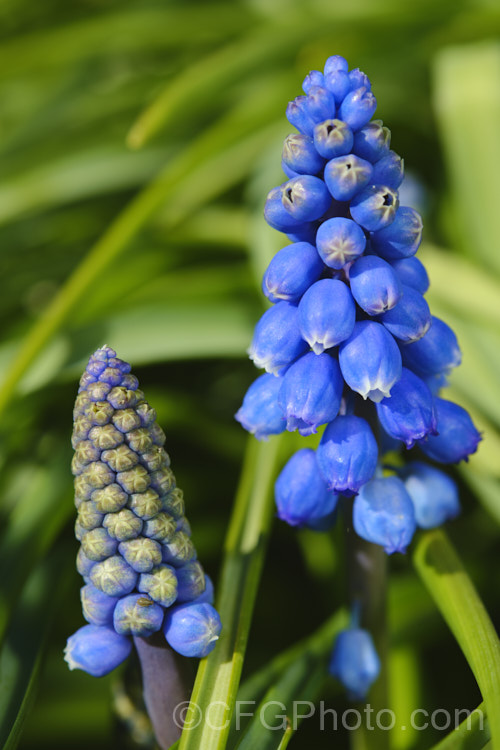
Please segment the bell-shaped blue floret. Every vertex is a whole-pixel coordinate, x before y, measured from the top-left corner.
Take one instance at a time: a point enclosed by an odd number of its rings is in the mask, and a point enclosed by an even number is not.
[[[371,686],[378,676],[380,671],[380,662],[370,633],[364,629],[356,628],[350,628],[339,633],[336,639],[329,665],[329,673],[338,679],[347,690],[348,698],[355,701],[364,700]]]
[[[202,568],[199,562],[195,561],[190,561],[176,569],[176,573],[178,584],[178,590],[177,601],[180,603],[194,600],[198,601],[198,597],[205,591],[205,576]]]
[[[457,485],[451,478],[438,469],[422,462],[413,462],[406,465],[402,471],[401,476],[414,505],[416,521],[419,527],[427,529],[439,526],[446,521],[456,517],[460,511]]]
[[[323,222],[317,230],[316,241],[318,252],[326,265],[337,270],[341,269],[348,263],[356,259],[363,253],[366,246],[366,238],[360,226],[350,219],[341,217],[334,217]]]
[[[95,677],[100,677],[106,675],[122,663],[130,654],[132,647],[131,639],[119,634],[109,627],[90,624],[81,628],[68,638],[65,650],[65,658],[70,670],[80,669]]]
[[[368,184],[371,180],[373,169],[371,163],[353,154],[347,154],[330,159],[326,165],[324,171],[324,178],[328,189],[335,200],[342,201],[349,201]]]
[[[402,285],[402,297],[395,307],[379,316],[378,319],[393,336],[404,343],[409,343],[417,341],[423,337],[431,326],[432,320],[429,307],[423,296],[416,290],[408,286]]]
[[[296,97],[293,101],[289,102],[286,111],[286,117],[289,123],[302,133],[311,137],[312,137],[315,125],[316,124],[309,114],[307,103],[307,96],[301,96]]]
[[[386,185],[396,190],[401,184],[404,178],[404,163],[402,158],[394,151],[390,151],[374,164],[372,176],[372,182],[376,184],[381,184]]]
[[[309,174],[314,175],[323,168],[325,161],[319,154],[315,147],[313,140],[308,136],[301,134],[289,134],[284,142],[282,157],[282,163],[295,173],[300,174]]]
[[[113,622],[115,631],[122,635],[129,635],[147,637],[158,631],[162,625],[164,617],[164,611],[163,607],[156,603],[148,596],[144,594],[131,594],[120,599],[114,611]]]
[[[331,203],[331,196],[326,185],[320,178],[309,175],[302,175],[293,178],[281,186],[282,203],[284,208],[294,220],[302,222],[309,222],[320,218],[328,209]]]
[[[196,598],[192,603],[205,603],[214,604],[214,585],[211,578],[205,574],[205,588],[203,592],[198,596]]]
[[[384,126],[381,120],[373,120],[363,127],[354,135],[353,148],[353,152],[370,162],[375,163],[389,152],[391,136],[390,130]]]
[[[404,206],[400,206],[397,211],[393,222],[388,226],[379,230],[374,232],[371,239],[373,248],[379,255],[387,260],[399,259],[412,256],[416,253],[421,242],[423,225],[421,215],[412,208]]]
[[[384,260],[376,256],[361,256],[349,269],[350,286],[353,297],[361,308],[370,315],[377,315],[393,308],[398,302],[402,295],[402,289],[401,284],[393,268]]]
[[[275,484],[275,499],[278,517],[293,526],[305,526],[323,521],[333,513],[337,506],[338,496],[334,493],[328,490],[325,482],[319,470],[315,452],[311,449],[305,448],[295,453],[289,460],[281,472]]]
[[[336,107],[334,94],[329,89],[324,86],[314,86],[309,89],[307,96],[307,110],[312,120],[316,123],[335,117]]]
[[[328,75],[332,72],[338,71],[342,71],[347,73],[349,68],[348,63],[346,59],[340,55],[333,55],[328,57],[325,63],[324,68],[324,75]]]
[[[307,343],[301,336],[298,321],[298,310],[296,306],[285,301],[281,301],[265,312],[255,327],[254,335],[248,352],[250,357],[258,368],[263,368],[268,372],[276,375],[290,364],[308,349]]]
[[[349,337],[353,331],[356,313],[354,300],[348,287],[342,281],[334,279],[322,279],[311,286],[301,299],[298,309],[298,320],[301,335],[317,355],[335,346]]]
[[[308,94],[310,89],[315,86],[324,86],[324,77],[322,72],[315,70],[311,70],[307,75],[304,80],[302,84],[302,88],[305,94]]]
[[[279,434],[285,430],[286,424],[282,411],[278,403],[278,395],[282,379],[271,374],[265,373],[256,379],[250,386],[245,395],[242,405],[236,414],[235,419],[249,432],[260,440],[266,440],[271,434]]]
[[[313,138],[315,150],[324,158],[329,159],[350,153],[353,145],[353,135],[352,131],[346,123],[337,119],[328,119],[316,125],[314,132]],[[325,160],[322,160],[323,165]]]
[[[318,426],[330,422],[337,416],[342,398],[344,383],[338,362],[327,353],[317,355],[313,352],[308,352],[299,359],[288,369],[283,378],[278,396],[278,402],[286,421],[286,427],[289,432],[298,429],[300,434],[305,436],[316,433]]]
[[[320,469],[329,489],[347,495],[356,493],[363,484],[370,480],[375,471],[378,458],[378,446],[370,427],[364,419],[353,415],[338,416],[326,428],[317,450],[317,459]]]
[[[418,341],[401,347],[403,363],[421,377],[427,377],[440,374],[446,374],[461,363],[461,354],[455,333],[445,322],[435,316],[431,316],[432,324],[426,334]]]
[[[375,97],[372,92],[365,87],[362,87],[349,92],[343,100],[339,110],[339,118],[345,121],[350,126],[353,131],[359,130],[370,121],[377,107],[377,102]]]
[[[387,554],[398,552],[404,553],[413,536],[416,529],[415,513],[412,501],[403,483],[399,478],[392,476],[372,480],[363,486],[354,500],[353,509],[353,525],[357,535],[370,542],[383,546]]]
[[[355,324],[353,331],[350,337],[340,345],[339,356],[339,362],[343,377],[351,389],[358,393],[364,398],[377,402],[390,395],[392,387],[400,377],[402,368],[401,357],[398,347],[390,333],[381,325],[373,321],[362,321]]]
[[[302,227],[304,222],[292,216],[290,212],[284,207],[282,199],[282,185],[272,189],[268,194],[264,208],[264,215],[266,222],[273,228],[284,233],[293,232]]]
[[[306,242],[296,242],[281,249],[272,259],[263,277],[262,289],[267,298],[272,302],[283,300],[291,302],[298,302],[304,293],[320,276],[325,267],[314,245]]]
[[[435,405],[437,420],[437,430],[438,434],[419,441],[419,447],[428,457],[440,463],[455,463],[463,460],[467,460],[469,455],[475,452],[481,439],[481,435],[475,427],[467,411],[456,403],[439,398],[435,398]]]
[[[163,630],[167,641],[172,648],[183,656],[203,658],[212,651],[219,637],[222,627],[219,615],[211,604],[205,602],[199,603],[192,602],[174,607],[167,611]]]
[[[371,90],[371,82],[367,75],[358,68],[356,68],[349,72],[349,77],[351,84],[351,90],[360,89],[358,88],[364,87],[368,90]]]
[[[113,620],[113,612],[116,605],[119,600],[117,597],[111,597],[101,591],[91,584],[88,584],[81,588],[80,593],[83,616],[90,624],[112,626]]]
[[[421,439],[430,434],[436,434],[436,418],[433,403],[433,397],[428,387],[421,379],[408,369],[403,368],[401,378],[392,386],[390,398],[384,398],[380,403],[376,404],[377,415],[385,431],[392,437],[405,443],[407,448],[411,448],[417,440]]]
[[[387,227],[394,221],[399,204],[398,193],[388,186],[380,185],[369,185],[354,197],[350,206],[350,212],[353,219],[362,227],[371,232],[375,232]]]
[[[390,262],[398,278],[401,283],[414,289],[422,295],[426,293],[429,287],[429,278],[426,269],[420,260],[414,256],[405,258]]]
[[[329,91],[333,94],[336,104],[340,105],[351,88],[351,82],[348,74],[346,71],[338,69],[337,70],[329,69],[324,75],[324,84]]]

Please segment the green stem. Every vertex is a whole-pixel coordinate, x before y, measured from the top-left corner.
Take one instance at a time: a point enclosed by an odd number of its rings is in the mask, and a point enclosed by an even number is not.
[[[462,564],[455,550],[442,530],[434,530],[424,534],[417,545],[414,555],[415,567],[460,646],[473,672],[481,691],[488,716],[493,748],[500,750],[500,646],[500,642],[486,610]]]
[[[372,544],[360,538],[349,523],[346,528],[347,566],[349,597],[351,605],[360,607],[360,626],[369,631],[372,636],[381,664],[380,674],[370,690],[369,703],[375,716],[378,712],[389,708],[387,659],[388,655],[387,622],[387,556],[381,546]],[[389,746],[389,732],[380,730],[375,726],[370,730],[362,723],[359,729],[353,733],[352,740],[353,750],[386,750]]]
[[[180,741],[179,750],[222,750],[226,745],[242,669],[244,656],[273,513],[272,485],[275,475],[281,441],[280,437],[271,439],[267,444],[258,444],[254,439],[250,438],[239,488],[225,546],[225,555],[216,605],[223,624],[221,637],[214,651],[205,659],[201,660],[185,722],[185,727]]]

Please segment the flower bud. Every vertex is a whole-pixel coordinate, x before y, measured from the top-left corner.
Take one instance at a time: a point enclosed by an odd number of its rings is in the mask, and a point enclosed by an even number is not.
[[[461,354],[455,334],[450,327],[439,318],[431,316],[432,325],[423,337],[415,342],[401,347],[404,364],[418,375],[422,377],[426,377],[449,372],[461,363]]]
[[[305,78],[302,84],[302,88],[305,94],[308,94],[310,89],[315,86],[324,86],[324,77],[322,72],[315,70],[311,70]]]
[[[417,257],[413,256],[391,261],[392,267],[401,284],[408,286],[416,290],[422,295],[426,293],[429,287],[429,279],[425,267]]]
[[[282,411],[278,403],[278,393],[283,379],[267,373],[257,378],[250,386],[245,395],[242,405],[234,417],[244,428],[258,439],[267,439],[270,434],[279,434],[285,430],[286,422]]]
[[[353,154],[347,154],[332,159],[326,164],[324,172],[324,177],[328,190],[335,199],[339,201],[349,201],[367,185],[371,181],[373,169],[372,164]]]
[[[390,333],[381,324],[371,321],[362,321],[355,324],[351,336],[339,346],[339,362],[343,377],[350,388],[361,395],[364,399],[368,398],[376,402],[390,396],[392,387],[400,377],[402,368],[401,357],[398,347]]]
[[[328,57],[325,63],[324,68],[324,76],[328,75],[333,72],[339,71],[348,72],[348,64],[347,60],[343,57],[339,55],[333,55]]]
[[[475,427],[467,411],[457,404],[440,398],[435,398],[435,405],[437,420],[437,435],[428,437],[419,441],[419,447],[428,457],[440,463],[456,463],[462,460],[468,460],[468,456],[476,451],[482,437]]]
[[[117,634],[114,629],[104,626],[90,624],[84,626],[68,638],[65,650],[65,658],[70,670],[80,669],[95,677],[100,677],[106,675],[122,663],[130,654],[132,647],[131,641],[127,637]]]
[[[350,90],[351,84],[348,73],[346,71],[337,69],[338,70],[329,69],[324,75],[324,84],[329,91],[333,94],[336,104],[340,105]],[[332,117],[335,115],[329,115]]]
[[[376,232],[388,226],[394,221],[399,204],[398,193],[391,188],[383,185],[370,185],[353,197],[350,207],[351,217],[362,227],[371,232]]]
[[[313,136],[315,149],[323,158],[330,159],[350,153],[353,145],[353,133],[347,124],[340,120],[336,119],[328,119],[316,125]]]
[[[372,247],[379,255],[387,260],[395,260],[412,256],[416,253],[421,242],[423,225],[420,214],[412,208],[400,206],[396,212],[393,222],[388,226],[381,228],[372,235]]]
[[[281,188],[282,202],[285,209],[295,220],[302,222],[309,222],[320,218],[327,210],[331,203],[331,196],[324,182],[320,178],[309,175],[302,175],[292,179],[285,183]]]
[[[301,336],[298,325],[298,311],[296,306],[285,301],[280,301],[273,307],[265,312],[256,326],[249,352],[250,357],[258,368],[262,368],[275,375],[288,366],[296,359],[307,350],[307,344]]]
[[[364,252],[366,245],[366,238],[362,229],[351,219],[340,217],[334,217],[323,222],[318,229],[316,239],[318,253],[326,265],[339,271],[348,263],[356,259]]]
[[[284,164],[295,173],[315,175],[323,168],[325,162],[316,149],[313,140],[308,136],[301,134],[289,134],[284,142],[282,157]]]
[[[423,296],[413,288],[402,285],[402,297],[396,306],[392,309],[378,316],[378,321],[383,324],[388,331],[396,338],[405,343],[409,343],[417,341],[423,337],[431,326],[432,320],[429,307]]]
[[[295,127],[302,133],[311,137],[313,134],[315,123],[311,117],[308,109],[307,96],[298,96],[288,104],[286,111],[286,117],[289,123]]]
[[[357,535],[368,541],[383,546],[387,554],[406,551],[416,529],[415,513],[412,501],[403,483],[399,478],[391,476],[372,480],[362,486],[354,501],[353,508],[353,525]]]
[[[437,468],[421,462],[412,462],[404,467],[401,474],[406,489],[412,500],[414,506],[416,522],[419,527],[427,529],[436,527],[457,516],[460,511],[457,486],[452,479]]]
[[[348,93],[343,100],[339,110],[339,118],[346,122],[350,126],[353,131],[359,130],[370,121],[377,107],[377,102],[372,92],[363,86]]]
[[[395,307],[402,295],[402,287],[395,272],[387,262],[376,256],[361,256],[349,269],[350,286],[353,297],[361,308],[370,315],[377,315]]]
[[[292,302],[298,302],[304,293],[320,276],[324,268],[323,263],[314,245],[306,242],[296,242],[281,249],[272,259],[264,275],[262,287],[264,293],[272,303],[281,300]]]
[[[392,386],[390,398],[384,398],[381,402],[376,404],[377,415],[385,431],[392,437],[405,443],[407,448],[411,448],[417,440],[421,439],[430,434],[436,434],[436,419],[432,395],[427,385],[410,370],[403,368],[401,378]]]
[[[116,632],[122,635],[129,635],[147,637],[158,631],[162,625],[164,617],[164,611],[162,607],[154,603],[152,599],[143,594],[131,594],[120,599],[114,610],[113,621],[114,628]]]
[[[137,587],[138,591],[147,594],[156,602],[164,607],[168,607],[173,604],[177,597],[177,577],[174,568],[168,565],[162,564],[154,568],[149,573],[141,573]]]
[[[114,609],[119,599],[115,597],[108,596],[91,584],[88,584],[81,588],[80,593],[83,614],[87,622],[96,625],[103,625],[112,626]]]
[[[219,616],[213,606],[207,603],[189,603],[177,606],[168,610],[164,626],[164,632],[166,639],[170,646],[183,656],[203,658],[212,651],[219,637],[222,627]]]
[[[312,120],[316,123],[335,117],[336,108],[334,96],[332,92],[323,86],[316,86],[311,87],[307,95],[307,110]]]
[[[201,565],[196,561],[192,561],[183,565],[176,569],[176,573],[178,585],[177,601],[180,603],[194,600],[198,598],[203,592],[205,588],[205,576]]]
[[[309,352],[292,364],[283,377],[278,396],[278,402],[286,421],[286,427],[288,431],[298,430],[301,435],[309,435],[316,432],[318,427],[333,420],[338,413],[343,391],[344,383],[338,362],[326,353],[317,355],[313,352]]]
[[[381,120],[373,120],[354,134],[353,152],[362,158],[374,163],[385,156],[389,152],[391,136],[390,130],[384,126]]]
[[[364,419],[352,415],[336,416],[336,419],[326,427],[317,450],[317,459],[320,470],[327,484],[329,490],[349,495],[358,492],[359,488],[373,476],[377,465],[378,453],[377,443],[368,424]]]
[[[353,330],[355,322],[355,304],[349,289],[342,281],[331,279],[322,279],[311,286],[301,299],[298,309],[298,322],[303,339],[309,344],[315,354],[319,355],[324,351],[335,346],[349,337]]]
[[[291,457],[281,472],[275,484],[275,499],[279,518],[292,526],[300,527],[318,522],[330,516],[337,506],[338,496],[327,489],[326,484],[319,470],[315,452],[311,449],[306,448],[298,451]]]
[[[336,639],[329,666],[329,673],[338,679],[347,690],[348,698],[355,701],[364,700],[372,684],[378,677],[380,670],[380,662],[372,638],[368,631],[358,628],[353,628],[340,632]]]
[[[403,160],[395,151],[390,151],[377,161],[373,166],[372,181],[374,183],[386,185],[396,190],[400,187],[404,177],[404,164]]]
[[[294,217],[285,208],[282,201],[282,188],[279,186],[271,190],[267,197],[264,209],[264,216],[267,223],[273,228],[286,233],[291,232],[300,227],[304,223]]]
[[[359,88],[364,87],[368,90],[371,90],[371,83],[367,75],[358,68],[356,68],[349,72],[350,87],[352,91]]]

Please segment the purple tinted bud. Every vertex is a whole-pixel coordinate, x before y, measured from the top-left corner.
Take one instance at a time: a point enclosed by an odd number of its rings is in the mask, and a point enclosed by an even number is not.
[[[379,159],[373,166],[372,182],[389,186],[395,190],[399,187],[403,180],[404,176],[404,164],[403,160],[398,154],[393,151],[389,151],[386,155]]]
[[[436,434],[436,418],[433,405],[432,395],[427,385],[411,371],[403,368],[401,378],[392,386],[390,398],[384,398],[376,407],[378,417],[385,431],[391,436],[404,442],[407,448],[411,448],[417,440],[421,439],[430,434]]]
[[[137,581],[137,574],[120,555],[116,555],[94,565],[90,571],[89,578],[93,585],[109,596],[115,597],[119,597],[129,593],[134,589]]]
[[[460,511],[457,486],[451,478],[438,469],[421,462],[413,462],[403,467],[402,478],[414,505],[416,521],[419,527],[427,529],[439,526],[448,520],[456,517]]]
[[[412,256],[416,253],[421,242],[423,226],[421,216],[414,209],[404,206],[400,206],[397,211],[394,220],[391,225],[374,232],[372,236],[372,246],[375,251],[384,258],[388,260],[393,260]]]
[[[319,355],[324,351],[335,346],[349,337],[353,330],[355,322],[355,304],[349,289],[342,281],[331,279],[324,279],[317,282],[310,287],[301,299],[298,310],[298,322],[302,336],[310,346],[315,354]]]
[[[79,574],[84,578],[88,578],[92,569],[96,564],[96,562],[87,557],[83,551],[82,547],[80,547],[77,555],[76,562],[76,567]]]
[[[288,179],[291,179],[299,176],[299,173],[292,169],[287,166],[283,160],[281,162],[281,166],[283,171]]]
[[[429,307],[423,296],[418,292],[410,287],[402,285],[402,289],[403,293],[401,299],[395,307],[379,316],[378,319],[394,337],[406,343],[417,341],[423,337],[431,326],[432,321]]]
[[[366,238],[363,231],[358,224],[350,219],[341,217],[334,217],[323,222],[318,229],[316,237],[318,252],[326,265],[337,270],[341,269],[348,263],[354,260],[362,254],[366,246]]]
[[[122,663],[130,654],[132,647],[131,641],[124,636],[120,635],[109,627],[90,624],[82,627],[78,631],[68,638],[65,650],[65,658],[70,670],[80,669],[95,677],[100,677],[106,675]]]
[[[372,92],[365,87],[361,87],[347,93],[340,107],[339,114],[339,118],[345,121],[350,126],[353,131],[359,130],[370,121],[376,109],[377,102]]]
[[[210,577],[205,573],[205,588],[203,592],[199,595],[193,603],[201,603],[205,602],[210,604],[214,604],[214,586],[212,581]]]
[[[401,283],[414,289],[424,295],[429,287],[429,279],[425,267],[416,256],[404,258],[390,262],[398,278]]]
[[[399,203],[397,191],[393,190],[387,186],[379,185],[369,185],[352,199],[350,210],[353,219],[361,226],[371,232],[375,232],[388,226],[394,221]]]
[[[282,470],[275,484],[275,499],[279,518],[292,526],[303,526],[323,519],[335,510],[338,500],[338,496],[332,492],[328,491],[326,484],[319,470],[315,453],[312,449],[306,448],[300,450],[293,455]]]
[[[317,354],[309,352],[296,361],[287,371],[283,377],[278,396],[278,402],[285,417],[287,430],[292,431],[298,429],[299,433],[304,436],[316,433],[318,426],[332,421],[338,414],[343,391],[344,383],[338,362],[327,353]]]
[[[324,269],[324,265],[314,245],[304,242],[296,242],[281,249],[272,259],[264,275],[262,287],[264,293],[273,303],[281,299],[290,302],[298,302],[303,293],[318,279]]]
[[[282,201],[282,187],[276,187],[271,190],[267,197],[264,209],[264,216],[267,223],[273,228],[283,232],[293,231],[304,223],[293,217],[285,208]]]
[[[334,96],[331,91],[324,87],[316,86],[310,89],[307,96],[307,109],[310,116],[314,122],[318,122],[335,117],[335,113],[336,109]]]
[[[302,134],[291,134],[286,137],[284,142],[282,158],[282,163],[294,172],[300,174],[309,174],[313,175],[320,171],[324,165],[324,159],[319,155],[311,138]]]
[[[353,297],[361,308],[370,315],[376,315],[384,312],[394,307],[400,299],[402,294],[402,287],[393,268],[385,261],[376,256],[361,256],[349,269],[350,286]]]
[[[162,547],[157,541],[144,537],[137,538],[119,543],[119,552],[136,572],[142,573],[150,571],[162,562]]]
[[[302,133],[311,137],[313,134],[315,123],[309,114],[307,96],[298,96],[288,104],[286,112],[286,117],[289,123],[295,127]]]
[[[416,529],[415,513],[412,501],[403,483],[399,478],[391,476],[372,480],[362,487],[354,501],[353,510],[353,525],[357,535],[368,541],[383,546],[387,554],[398,552],[404,553],[413,536]]]
[[[88,584],[80,589],[80,593],[83,615],[86,620],[91,624],[112,626],[113,618],[113,612],[119,598],[108,596],[91,584]]]
[[[196,552],[193,544],[189,536],[183,531],[177,531],[169,542],[162,544],[162,550],[163,562],[167,563],[176,567],[181,566],[190,561],[196,559]]]
[[[325,184],[322,179],[309,175],[302,175],[290,180],[281,187],[283,205],[287,212],[295,219],[301,222],[309,222],[320,218],[327,210],[331,203],[331,197]]]
[[[389,129],[383,125],[382,120],[374,120],[367,124],[354,135],[354,139],[353,152],[359,156],[373,163],[376,162],[388,153],[390,147],[391,133]]]
[[[349,700],[364,700],[372,684],[377,678],[380,671],[380,662],[372,638],[368,631],[356,627],[339,633],[336,639],[329,666],[329,673],[338,679],[346,689]]]
[[[351,90],[360,89],[358,88],[364,87],[368,90],[371,90],[371,83],[367,75],[358,68],[351,70],[349,75]]]
[[[376,402],[390,396],[392,387],[400,377],[402,368],[401,357],[398,347],[390,333],[381,325],[372,321],[362,321],[355,324],[352,335],[340,345],[339,362],[344,379],[351,389],[360,394],[364,399],[368,398]]]
[[[435,405],[437,420],[437,428],[438,434],[419,441],[419,447],[428,457],[440,463],[456,463],[462,460],[468,460],[468,456],[476,451],[482,437],[475,427],[467,411],[457,404],[440,398],[435,398]]]
[[[164,609],[159,605],[154,603],[152,599],[143,594],[131,594],[131,595],[121,598],[115,608],[114,613],[113,620],[115,631],[122,635],[129,635],[147,637],[158,631],[162,625],[164,617]]]
[[[298,225],[291,230],[287,230],[286,233],[287,238],[293,243],[298,242],[306,242],[314,245],[317,228],[317,222],[305,222]]]
[[[348,72],[348,64],[347,60],[343,57],[339,55],[333,55],[328,57],[325,63],[324,68],[324,75],[327,75],[332,72],[339,71]]]
[[[192,561],[183,565],[176,569],[176,575],[178,583],[178,588],[177,601],[181,603],[197,599],[203,592],[205,588],[205,576],[201,565],[196,561]]]
[[[314,132],[314,145],[317,152],[323,157],[330,159],[350,153],[353,143],[353,135],[351,130],[347,124],[337,119],[328,119],[316,125]]]
[[[344,494],[353,494],[374,475],[378,457],[378,449],[376,441],[368,424],[364,419],[351,415],[345,416],[337,416],[335,420],[327,426],[317,449],[317,459],[321,473],[326,481],[329,489]]]
[[[219,637],[222,627],[220,619],[218,614],[211,604],[205,603],[190,603],[174,607],[167,611],[164,628],[165,637],[170,646],[183,656],[203,658],[212,651]]]
[[[311,88],[317,86],[324,87],[324,77],[322,72],[315,70],[311,70],[308,74],[303,81],[302,88],[305,94],[308,94]]]
[[[324,77],[326,88],[333,94],[336,104],[340,105],[350,90],[351,88],[351,82],[348,73],[342,70],[329,70],[328,73],[326,71]]]
[[[95,528],[85,533],[82,539],[82,550],[88,558],[97,562],[101,561],[113,555],[116,551],[118,544],[108,533],[105,528]]]
[[[353,154],[348,154],[331,159],[326,165],[324,172],[324,178],[329,191],[334,198],[339,201],[349,201],[367,185],[371,180],[373,168],[370,163]]]
[[[170,566],[162,564],[148,573],[142,573],[139,578],[139,582],[137,587],[140,592],[148,594],[153,600],[164,607],[170,607],[177,598],[177,577],[174,568]]]
[[[461,354],[455,334],[450,327],[439,318],[432,316],[432,324],[424,337],[417,341],[401,348],[404,364],[422,377],[427,377],[443,373],[448,373],[461,362]]]
[[[283,301],[278,303],[273,307],[265,312],[256,326],[253,339],[249,351],[249,356],[254,362],[256,366],[276,375],[290,364],[307,350],[307,344],[301,337],[298,325],[298,312],[297,307],[287,302]]]
[[[278,403],[278,393],[283,379],[267,373],[262,375],[252,383],[244,397],[242,405],[236,414],[235,419],[249,432],[259,440],[266,439],[272,434],[279,434],[285,430],[286,424],[282,411]]]

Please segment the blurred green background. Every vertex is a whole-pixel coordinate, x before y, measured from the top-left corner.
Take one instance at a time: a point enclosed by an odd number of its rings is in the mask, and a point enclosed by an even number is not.
[[[452,471],[461,484],[464,513],[448,529],[494,621],[499,622],[500,458],[500,261],[498,205],[500,194],[500,8],[491,0],[348,0],[253,0],[194,2],[177,0],[0,0],[0,276],[1,282],[0,411],[0,741],[24,748],[131,748],[112,712],[113,675],[98,681],[67,669],[61,654],[67,636],[82,624],[78,578],[72,567],[78,546],[72,535],[71,415],[77,380],[90,353],[106,342],[133,366],[149,401],[157,410],[179,485],[184,489],[198,553],[207,571],[216,579],[246,438],[233,416],[256,372],[245,355],[254,324],[264,308],[259,283],[269,258],[284,243],[281,235],[266,226],[261,213],[268,189],[281,182],[281,141],[291,129],[283,116],[288,100],[299,94],[304,75],[338,53],[370,75],[378,103],[377,115],[393,130],[392,147],[404,157],[425,222],[425,241],[419,253],[431,276],[430,309],[456,329],[463,352],[463,364],[453,375],[450,396],[468,408],[486,438],[469,464]],[[258,596],[244,676],[317,627],[344,600],[342,562],[333,540],[275,524]],[[410,556],[390,561],[393,700],[396,709],[474,708],[481,698],[467,664],[413,570]],[[332,735],[305,721],[291,747],[332,747]],[[393,733],[394,749],[428,747],[442,735],[429,731]],[[320,695],[336,707],[346,705],[332,682],[326,680]]]

